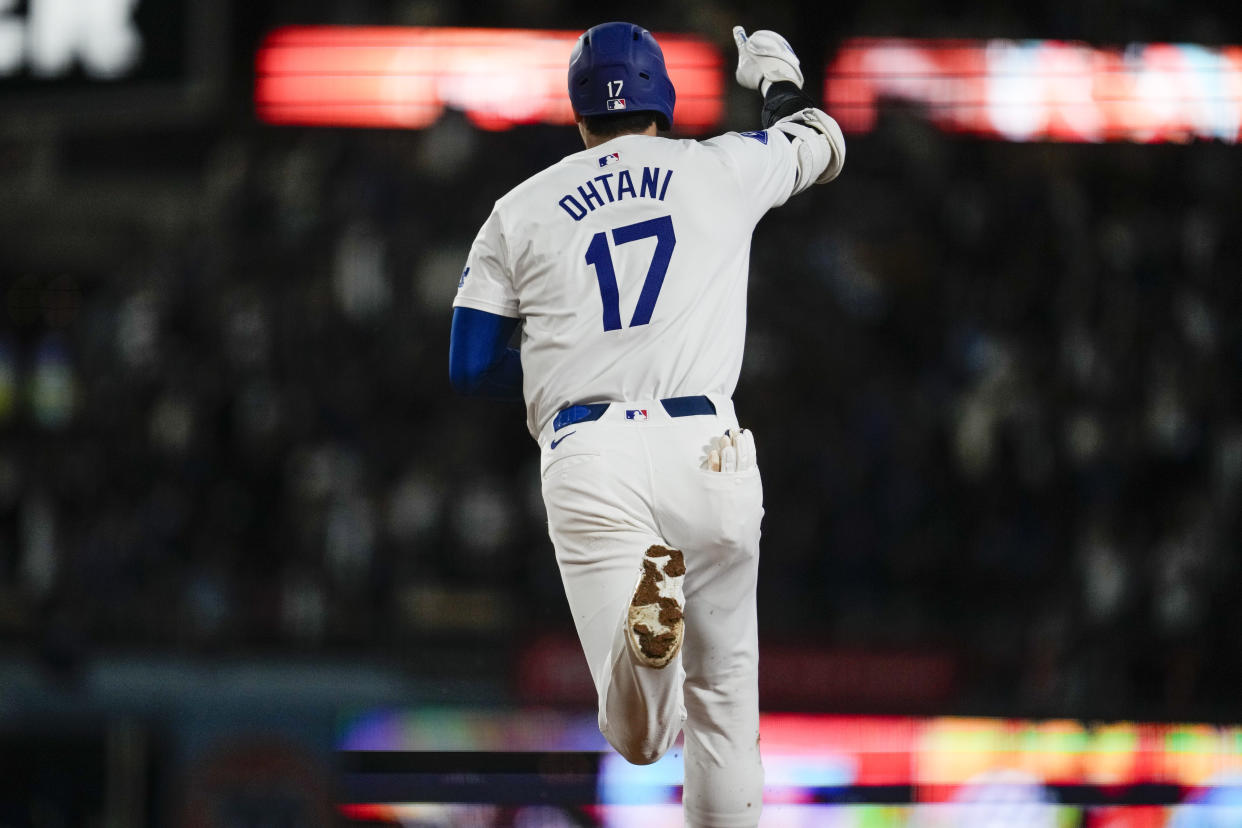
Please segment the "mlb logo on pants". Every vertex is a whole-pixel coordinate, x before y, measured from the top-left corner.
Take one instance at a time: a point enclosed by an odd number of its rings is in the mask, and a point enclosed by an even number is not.
[[[647,420],[648,418],[646,409],[637,410],[633,409],[628,409],[626,412],[626,420]]]

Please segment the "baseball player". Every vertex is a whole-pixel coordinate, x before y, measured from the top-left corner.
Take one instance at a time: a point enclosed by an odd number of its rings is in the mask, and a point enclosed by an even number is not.
[[[756,582],[763,497],[753,438],[738,423],[731,401],[743,355],[749,250],[753,228],[767,210],[841,172],[845,150],[840,128],[803,93],[799,60],[783,37],[772,32],[735,30],[738,82],[763,94],[762,131],[726,134],[702,142],[659,137],[673,124],[675,95],[659,45],[643,27],[620,22],[599,25],[582,34],[569,58],[568,91],[585,148],[532,177],[499,199],[472,245],[454,303],[450,351],[451,382],[463,394],[525,400],[529,430],[540,446],[542,485],[550,532],[571,612],[598,692],[599,728],[617,751],[634,764],[654,763],[685,730],[684,812],[688,826],[755,826],[761,812],[763,780],[758,741]],[[506,347],[521,321],[520,350]]]

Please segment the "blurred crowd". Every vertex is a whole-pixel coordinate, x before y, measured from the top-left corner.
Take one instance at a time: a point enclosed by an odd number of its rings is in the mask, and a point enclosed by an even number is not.
[[[739,398],[766,444],[765,607],[786,611],[785,626],[829,631],[833,639],[924,648],[934,642],[962,652],[967,671],[966,707],[1048,714],[1238,715],[1232,700],[1242,661],[1230,639],[1238,624],[1239,487],[1242,482],[1242,419],[1239,415],[1240,289],[1230,277],[1242,254],[1230,225],[1240,209],[1234,147],[1014,145],[953,140],[933,133],[916,119],[894,114],[873,137],[853,143],[852,168],[824,194],[767,219],[771,226],[756,244],[750,363]]]
[[[1242,298],[1238,288],[1240,167],[1234,146],[1086,146],[989,143],[940,135],[909,113],[891,112],[871,135],[852,139],[842,179],[770,213],[754,238],[748,352],[736,398],[740,418],[756,432],[767,500],[759,612],[765,637],[825,646],[947,652],[960,666],[961,709],[985,712],[1228,716],[1242,661],[1231,635],[1241,625],[1238,498],[1242,479]],[[540,127],[485,134],[452,114],[424,133],[242,128],[212,134],[190,191],[191,215],[180,222],[134,222],[122,244],[73,269],[0,264],[0,636],[11,647],[32,647],[63,669],[95,650],[362,653],[427,671],[429,646],[470,643],[458,652],[509,652],[534,631],[571,631],[539,496],[537,457],[519,406],[455,399],[446,379],[449,309],[468,246],[497,196],[578,146],[574,130]],[[21,223],[0,223],[4,248],[22,251]],[[65,240],[90,253],[90,233]]]

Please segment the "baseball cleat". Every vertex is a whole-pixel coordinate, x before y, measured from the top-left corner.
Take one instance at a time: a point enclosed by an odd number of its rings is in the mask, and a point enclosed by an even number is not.
[[[626,637],[632,652],[640,664],[653,668],[663,668],[675,657],[683,641],[684,629],[682,582],[686,571],[683,552],[654,544],[646,550],[642,568],[627,614]]]

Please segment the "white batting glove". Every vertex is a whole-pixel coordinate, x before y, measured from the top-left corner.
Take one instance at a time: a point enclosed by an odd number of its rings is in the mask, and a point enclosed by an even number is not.
[[[739,472],[748,470],[755,467],[757,460],[756,449],[752,431],[741,429],[735,433],[730,433],[738,457],[737,468]]]
[[[756,452],[752,433],[744,429],[736,431],[730,430],[723,436],[713,439],[709,444],[707,466],[710,471],[730,473],[747,471],[756,465]]]
[[[742,26],[734,26],[733,33],[738,52],[738,65],[736,71],[736,80],[745,88],[758,90],[765,95],[772,83],[779,81],[789,81],[801,88],[804,82],[799,59],[783,36],[769,30],[758,30],[747,36]]]

